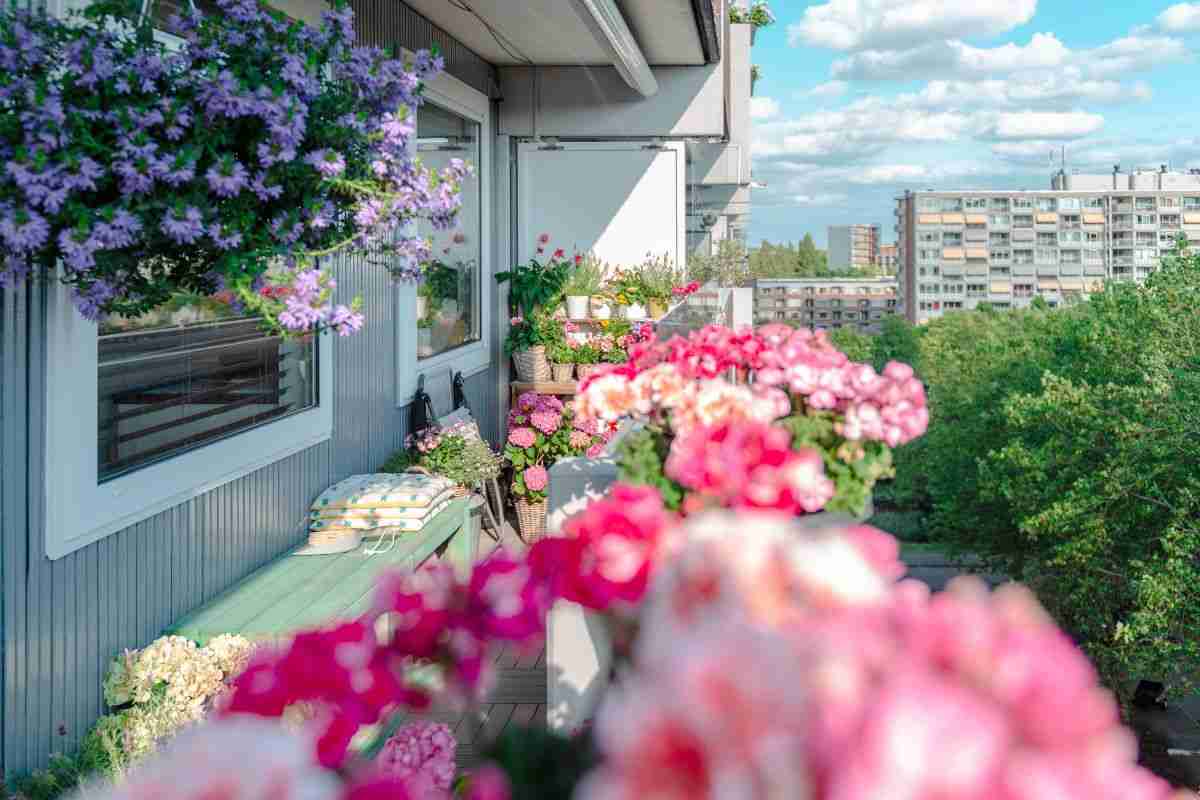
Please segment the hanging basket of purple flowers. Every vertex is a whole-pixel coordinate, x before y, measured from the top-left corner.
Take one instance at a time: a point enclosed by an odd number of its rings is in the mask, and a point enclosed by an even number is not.
[[[217,0],[219,14],[203,15],[192,9],[168,23],[180,45],[171,47],[154,38],[137,2],[102,0],[69,19],[7,8],[0,10],[0,285],[11,287],[26,280],[53,277],[69,285],[79,312],[90,318],[144,313],[179,292],[214,294],[260,315],[273,330],[306,333],[326,328],[349,334],[364,322],[357,304],[337,305],[327,257],[343,252],[364,252],[399,279],[417,279],[430,255],[427,240],[398,232],[422,217],[441,229],[453,225],[460,203],[459,184],[471,167],[458,160],[442,171],[424,169],[410,154],[422,83],[442,69],[442,59],[426,51],[405,62],[387,58],[378,49],[355,47],[351,11],[341,1],[313,28],[253,0]]]

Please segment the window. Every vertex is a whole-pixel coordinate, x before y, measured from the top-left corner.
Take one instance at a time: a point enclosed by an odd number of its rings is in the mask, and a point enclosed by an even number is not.
[[[1078,214],[1070,214],[1062,216],[1061,221],[1062,227],[1069,228],[1079,227],[1081,224],[1081,216]]]
[[[98,337],[98,478],[103,482],[220,439],[316,406],[318,361],[314,340],[302,341],[264,335],[257,319],[236,315],[229,306],[203,297],[181,295],[161,308],[135,319],[111,318],[101,324]]]
[[[1052,247],[1057,245],[1058,241],[1058,234],[1051,232],[1038,232],[1036,238],[1036,243],[1041,246],[1047,246]]]
[[[967,198],[964,202],[965,209],[972,210],[981,210],[987,208],[987,198]]]
[[[1018,264],[1030,264],[1034,263],[1034,251],[1030,249],[1018,249],[1013,251],[1013,263]]]
[[[417,357],[422,361],[480,340],[481,251],[482,223],[479,165],[480,161],[480,124],[443,109],[429,102],[419,108],[417,118],[417,151],[425,166],[440,170],[456,157],[477,167],[461,186],[462,207],[459,213],[459,224],[452,231],[438,231],[426,220],[422,220],[418,230],[433,241],[434,260],[417,292]]]
[[[1036,263],[1041,264],[1054,264],[1058,263],[1058,250],[1054,248],[1037,247],[1035,254]]]
[[[1084,210],[1093,211],[1103,211],[1105,207],[1105,199],[1102,197],[1091,197],[1089,198],[1083,198],[1082,205]]]
[[[1010,223],[1010,216],[1007,214],[991,214],[989,219],[992,226],[1007,227]]]
[[[1156,207],[1155,197],[1139,197],[1135,199],[1135,209],[1139,211],[1154,211]]]
[[[1015,209],[1031,209],[1034,207],[1032,198],[1022,197],[1013,199],[1012,206]]]
[[[1009,267],[997,266],[993,265],[990,269],[990,275],[995,276],[1008,276],[1011,271]]]
[[[1043,197],[1037,199],[1037,209],[1042,212],[1052,212],[1056,210],[1057,206],[1056,199],[1051,197]]]
[[[1011,257],[1011,252],[1006,249],[999,249],[995,250],[991,250],[990,257],[993,261],[1007,262]]]
[[[1058,209],[1061,211],[1078,211],[1081,207],[1081,201],[1079,198],[1069,197],[1067,198],[1060,198],[1058,201]]]
[[[1158,239],[1158,233],[1153,231],[1139,231],[1136,235],[1136,243],[1139,245],[1143,245],[1156,246]]]
[[[1135,224],[1145,226],[1150,225],[1148,226],[1157,225],[1157,217],[1153,214],[1135,214]]]
[[[1114,214],[1112,220],[1114,227],[1127,227],[1132,225],[1133,219],[1132,214],[1125,213],[1121,214]]]
[[[1010,234],[1003,232],[991,232],[989,235],[989,244],[994,245],[1007,245],[1010,241]]]
[[[1165,230],[1159,232],[1159,246],[1163,248],[1171,249],[1175,247],[1176,241],[1179,236],[1179,232],[1175,230]]]
[[[1085,241],[1089,243],[1099,243],[1103,241],[1103,238],[1100,232],[1092,232],[1088,231],[1090,232],[1085,232]]]
[[[1033,227],[1033,216],[1030,214],[1014,214],[1012,218],[1012,223],[1013,227]]]
[[[1060,256],[1060,261],[1064,264],[1078,264],[1082,263],[1081,255],[1081,251],[1077,250],[1062,250]]]
[[[961,198],[943,198],[941,201],[941,211],[954,212],[961,211],[963,206],[963,202]]]
[[[940,232],[936,231],[922,231],[918,233],[918,241],[924,243],[935,243],[940,242],[941,238]]]
[[[1200,210],[1200,196],[1185,196],[1183,199],[1183,208],[1186,210]]]
[[[961,232],[947,232],[943,234],[943,246],[948,247],[954,247],[961,246],[963,240],[963,236]]]
[[[1059,242],[1063,244],[1074,243],[1081,243],[1083,240],[1083,232],[1079,230],[1068,230],[1059,233]]]
[[[919,197],[917,203],[918,211],[933,212],[940,212],[942,208],[941,198],[933,197]]]
[[[1083,253],[1083,262],[1089,264],[1098,264],[1103,263],[1103,252],[1100,250],[1085,250]]]
[[[991,198],[990,203],[990,208],[996,211],[1007,212],[1010,207],[1010,202],[1008,198]]]
[[[490,173],[491,105],[486,96],[444,73],[426,83],[423,93],[426,101],[417,112],[416,151],[425,165],[437,169],[457,158],[472,164],[472,174],[462,184],[462,205],[455,229],[436,232],[426,221],[417,224],[415,231],[432,239],[434,260],[420,284],[401,283],[394,288],[396,359],[396,406],[409,404],[421,375],[441,381],[460,371],[467,378],[489,367],[493,274],[491,235],[492,178]]]

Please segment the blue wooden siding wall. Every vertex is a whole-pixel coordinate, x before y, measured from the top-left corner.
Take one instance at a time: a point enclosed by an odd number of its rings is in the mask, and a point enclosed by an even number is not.
[[[42,449],[44,373],[44,286],[0,292],[0,507],[3,675],[0,744],[5,774],[43,766],[52,752],[71,752],[102,709],[101,678],[109,659],[123,648],[145,645],[170,622],[303,539],[306,506],[325,487],[347,475],[375,470],[407,435],[407,409],[395,406],[394,370],[395,308],[389,279],[383,269],[349,258],[337,271],[340,291],[364,296],[368,325],[360,334],[336,342],[335,437],[52,562],[45,558],[42,528]],[[480,417],[487,436],[495,441],[495,385],[491,372],[483,372],[467,380],[467,400]]]

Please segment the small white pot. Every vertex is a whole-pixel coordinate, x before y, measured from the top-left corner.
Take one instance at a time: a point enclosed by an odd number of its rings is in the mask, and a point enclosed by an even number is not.
[[[591,316],[596,319],[603,320],[609,319],[612,315],[612,306],[605,300],[592,297],[590,300],[590,306]]]
[[[635,303],[625,307],[625,316],[627,320],[635,321],[647,319],[648,314],[645,305]]]
[[[587,319],[590,299],[588,296],[567,296],[566,299],[568,319],[577,320]]]

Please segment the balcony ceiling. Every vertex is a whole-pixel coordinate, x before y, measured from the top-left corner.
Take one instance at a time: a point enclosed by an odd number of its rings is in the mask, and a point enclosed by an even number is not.
[[[491,63],[502,66],[526,63],[526,59],[538,65],[612,65],[613,57],[605,42],[594,29],[587,13],[576,0],[405,0],[411,7]],[[706,62],[691,0],[616,0],[649,65],[698,65]]]

